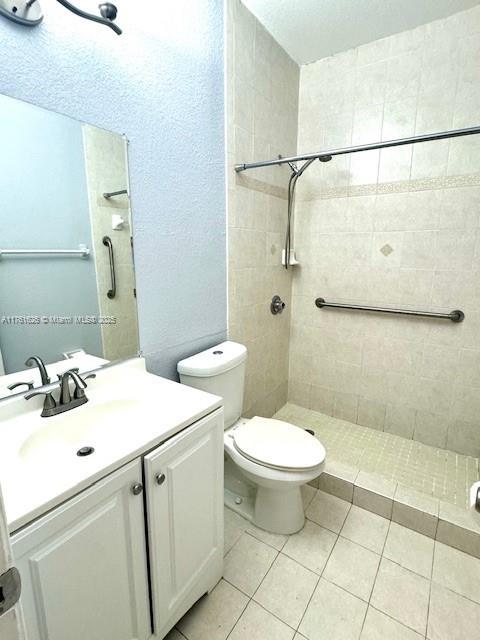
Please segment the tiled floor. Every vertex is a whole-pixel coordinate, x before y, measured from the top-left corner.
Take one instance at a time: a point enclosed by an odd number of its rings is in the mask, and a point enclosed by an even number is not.
[[[465,554],[311,487],[306,487],[304,493],[307,518],[304,530],[292,536],[271,535],[258,529],[227,508],[225,514],[225,576],[211,594],[201,599],[186,615],[169,635],[166,640],[336,640],[472,640],[480,639],[480,560]]]
[[[466,507],[469,487],[479,479],[479,459],[432,447],[395,435],[354,424],[291,404],[287,404],[273,417],[285,420],[302,427],[312,429],[326,447],[329,459],[352,466],[362,471],[373,472],[444,501]]]

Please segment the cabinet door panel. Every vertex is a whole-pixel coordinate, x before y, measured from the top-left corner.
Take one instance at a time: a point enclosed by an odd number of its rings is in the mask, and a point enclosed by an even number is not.
[[[24,584],[22,600],[24,608],[29,640],[143,640],[150,637],[146,557],[142,495],[134,496],[131,491],[132,484],[141,480],[141,461],[136,461],[79,495],[13,537],[13,553]]]
[[[145,460],[148,523],[155,630],[160,639],[194,603],[204,593],[212,588],[221,576],[223,565],[223,413],[219,411],[198,422],[147,456]],[[166,477],[159,485],[157,477]]]

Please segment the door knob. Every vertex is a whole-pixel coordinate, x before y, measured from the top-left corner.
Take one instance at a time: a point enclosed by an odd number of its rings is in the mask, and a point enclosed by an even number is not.
[[[155,477],[155,479],[158,485],[162,485],[164,483],[165,479],[165,474],[161,473],[162,474],[157,474]]]
[[[136,496],[137,495],[141,494],[143,490],[143,485],[140,483],[136,483],[132,485],[131,490],[132,494]]]

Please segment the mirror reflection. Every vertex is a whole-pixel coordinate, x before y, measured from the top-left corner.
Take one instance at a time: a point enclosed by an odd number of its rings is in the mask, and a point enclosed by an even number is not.
[[[0,220],[0,398],[41,384],[39,369],[25,365],[30,356],[40,356],[46,364],[49,377],[55,382],[58,374],[74,367],[87,371],[117,360],[136,355],[139,351],[132,235],[132,217],[129,198],[127,144],[125,137],[4,96],[0,96],[0,191],[1,195]]]

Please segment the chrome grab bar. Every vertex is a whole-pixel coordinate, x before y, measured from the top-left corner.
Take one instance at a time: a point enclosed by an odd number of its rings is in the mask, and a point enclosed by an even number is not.
[[[107,297],[111,299],[115,298],[116,294],[116,284],[115,267],[114,258],[113,245],[110,236],[104,236],[102,241],[104,245],[108,248],[111,280],[111,288],[107,293]]]
[[[333,308],[374,312],[422,317],[430,318],[445,319],[451,320],[453,322],[458,323],[463,321],[466,315],[460,310],[455,310],[450,313],[440,313],[402,309],[378,307],[330,302],[326,302],[324,298],[317,298],[315,301],[315,305],[319,308]]]
[[[13,255],[24,256],[47,255],[81,257],[88,257],[90,253],[89,248],[84,245],[79,245],[78,249],[0,249],[0,257]]]

